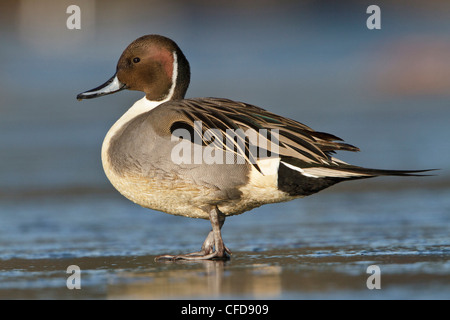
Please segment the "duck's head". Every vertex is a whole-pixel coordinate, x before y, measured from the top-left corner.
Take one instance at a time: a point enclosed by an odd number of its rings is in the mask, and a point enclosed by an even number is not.
[[[184,98],[186,92],[190,81],[190,69],[189,64],[183,53],[174,41],[168,38],[158,35],[146,35],[135,40],[124,50],[117,64],[116,73],[106,82],[100,86],[88,91],[78,94],[77,99],[88,99],[114,93],[125,89],[142,91],[146,94],[146,98],[151,101],[174,100]]]

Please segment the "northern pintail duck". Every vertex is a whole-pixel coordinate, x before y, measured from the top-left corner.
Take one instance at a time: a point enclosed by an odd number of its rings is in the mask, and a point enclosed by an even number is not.
[[[200,98],[184,99],[190,80],[190,68],[187,59],[174,41],[159,35],[147,35],[137,39],[126,48],[119,59],[115,75],[100,87],[78,94],[77,99],[87,99],[114,93],[124,89],[143,91],[146,95],[136,102],[109,130],[104,140],[101,151],[103,168],[112,185],[125,197],[144,207],[186,217],[209,219],[213,227],[199,252],[180,255],[163,255],[158,258],[179,259],[228,259],[231,252],[223,243],[221,229],[227,216],[237,215],[265,204],[281,202],[310,195],[343,181],[387,175],[407,176],[417,174],[426,170],[410,171],[379,170],[350,165],[333,157],[336,150],[359,151],[357,147],[345,143],[339,138],[331,134],[316,131],[301,123],[275,114],[253,105],[220,98]]]

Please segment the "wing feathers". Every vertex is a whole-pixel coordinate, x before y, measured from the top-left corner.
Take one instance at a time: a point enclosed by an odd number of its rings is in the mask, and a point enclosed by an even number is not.
[[[251,142],[242,137],[231,137],[227,134],[227,130],[234,130],[241,129],[245,132],[251,130],[258,135],[258,141],[268,140],[279,144],[278,151],[279,156],[294,157],[311,164],[333,164],[330,154],[337,150],[359,151],[356,147],[343,143],[341,139],[328,133],[318,132],[299,122],[277,115],[255,106],[226,99],[212,98],[197,98],[166,102],[175,103],[180,107],[178,109],[195,129],[194,121],[201,121],[203,134],[208,129],[219,129],[225,138],[222,144],[223,149],[227,150],[226,141],[234,140],[235,151],[242,155],[243,149],[238,147],[245,144],[245,157],[249,163],[255,164],[256,160],[249,150]],[[265,129],[266,136],[261,134],[261,129]],[[277,132],[278,136],[272,136],[272,132]],[[267,149],[272,152],[269,142]]]

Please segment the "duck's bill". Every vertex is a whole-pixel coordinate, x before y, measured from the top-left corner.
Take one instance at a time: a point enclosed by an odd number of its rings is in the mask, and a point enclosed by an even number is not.
[[[95,88],[85,92],[78,94],[77,97],[78,100],[95,98],[98,97],[110,94],[126,89],[126,85],[120,82],[116,74],[112,77],[106,82],[98,87]]]

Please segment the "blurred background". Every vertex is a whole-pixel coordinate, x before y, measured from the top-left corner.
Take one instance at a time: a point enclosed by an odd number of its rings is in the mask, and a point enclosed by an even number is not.
[[[138,242],[145,238],[156,253],[173,244],[170,250],[181,249],[161,231],[155,235],[155,224],[161,230],[172,223],[193,227],[196,222],[184,218],[144,214],[149,211],[129,203],[113,190],[102,170],[100,155],[102,140],[111,126],[143,93],[126,91],[93,100],[76,101],[77,94],[102,84],[114,74],[117,61],[124,48],[132,41],[145,34],[162,34],[176,41],[190,61],[192,75],[187,97],[216,96],[251,103],[304,123],[316,130],[332,133],[361,148],[359,153],[338,153],[337,158],[361,166],[391,169],[417,169],[440,168],[436,176],[418,179],[387,178],[338,185],[303,203],[314,212],[328,211],[320,201],[342,201],[340,196],[332,196],[350,191],[385,192],[404,192],[397,198],[406,206],[401,210],[405,216],[413,211],[421,218],[431,207],[441,214],[434,224],[440,226],[440,245],[449,245],[448,224],[450,177],[450,3],[445,0],[423,1],[274,1],[174,1],[38,0],[5,0],[0,3],[0,236],[0,258],[23,257],[62,257],[73,254],[90,255],[104,247],[110,254],[146,252],[151,248],[140,248]],[[366,7],[376,3],[381,9],[381,30],[368,30]],[[81,30],[67,29],[67,7],[74,4],[81,8]],[[199,233],[181,240],[187,248],[200,244],[209,227],[207,222],[198,227]],[[300,200],[288,205],[280,205],[279,210],[305,211]],[[271,213],[276,207],[258,208],[258,214],[270,225]],[[247,227],[259,220],[249,215],[243,223]],[[417,203],[424,193],[429,195],[427,204]],[[284,245],[287,240],[271,239],[272,243]],[[377,203],[386,198],[375,196],[370,200]],[[423,208],[416,213],[407,205]],[[346,199],[351,202],[355,197],[348,195]],[[118,224],[125,229],[116,230]]]
[[[142,93],[126,92],[94,100],[79,102],[75,99],[76,94],[100,85],[114,73],[117,60],[124,48],[137,37],[152,33],[162,34],[175,40],[191,62],[192,79],[188,97],[207,96],[225,97],[254,104],[305,123],[315,129],[332,133],[361,148],[360,154],[339,154],[340,158],[365,166],[406,169],[425,168],[441,168],[440,179],[447,179],[450,165],[450,70],[449,3],[445,1],[412,1],[378,2],[382,12],[381,30],[369,30],[366,26],[368,2],[362,1],[213,1],[131,1],[113,3],[106,1],[45,1],[22,0],[1,2],[0,101],[0,188],[2,194],[20,192],[24,190],[52,190],[60,188],[110,188],[101,168],[99,154],[102,139],[111,125]],[[65,26],[69,15],[65,11],[70,4],[77,4],[81,10],[81,30],[70,30]]]

